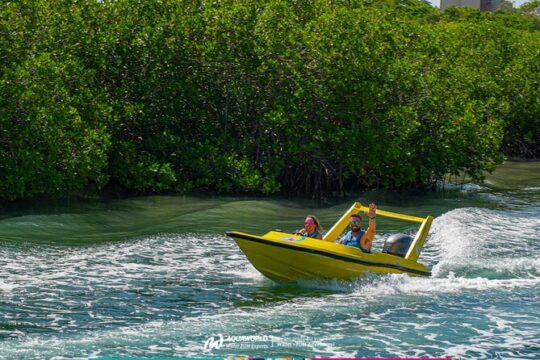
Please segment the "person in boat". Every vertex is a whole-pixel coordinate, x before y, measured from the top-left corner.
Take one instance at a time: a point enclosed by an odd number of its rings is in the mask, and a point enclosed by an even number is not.
[[[304,236],[317,239],[322,240],[322,227],[318,219],[313,215],[308,215],[304,222],[304,228],[295,232],[295,234]]]
[[[369,220],[368,230],[364,231],[362,229],[362,216],[359,214],[354,214],[350,216],[349,224],[350,230],[338,242],[341,244],[351,246],[355,246],[361,249],[365,253],[371,253],[372,245],[376,229],[376,205],[372,202],[369,206],[368,216]]]

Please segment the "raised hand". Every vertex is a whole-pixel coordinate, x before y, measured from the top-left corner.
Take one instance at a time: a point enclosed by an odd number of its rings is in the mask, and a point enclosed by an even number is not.
[[[374,218],[376,215],[376,204],[372,203],[370,204],[369,205],[368,217],[370,218]]]

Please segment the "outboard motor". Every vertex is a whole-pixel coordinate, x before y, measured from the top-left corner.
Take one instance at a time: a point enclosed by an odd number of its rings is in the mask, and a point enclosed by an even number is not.
[[[411,236],[401,233],[391,235],[386,241],[385,241],[382,252],[403,257],[405,257],[413,240]]]

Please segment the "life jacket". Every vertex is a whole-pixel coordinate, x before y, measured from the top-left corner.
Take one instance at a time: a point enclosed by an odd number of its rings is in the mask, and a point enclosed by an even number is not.
[[[360,248],[364,253],[368,253],[372,252],[362,246],[360,242],[366,231],[360,230],[356,236],[353,236],[352,231],[349,231],[345,236],[345,238],[343,242],[344,245],[353,246]]]
[[[317,237],[320,233],[316,228],[315,230],[310,236],[306,231],[306,235],[305,236],[312,238],[317,238]]]

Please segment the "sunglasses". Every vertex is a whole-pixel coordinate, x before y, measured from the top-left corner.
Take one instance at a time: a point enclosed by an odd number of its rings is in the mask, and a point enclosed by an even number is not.
[[[351,223],[349,224],[354,225],[359,225],[363,222],[360,220],[353,220],[349,222]]]
[[[315,222],[311,220],[312,221],[306,221],[305,220],[304,225],[308,226],[315,225]]]

